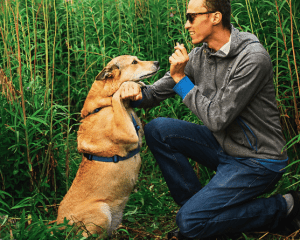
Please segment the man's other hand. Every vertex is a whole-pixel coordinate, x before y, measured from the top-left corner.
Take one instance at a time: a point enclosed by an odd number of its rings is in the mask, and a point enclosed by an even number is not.
[[[174,48],[176,49],[174,53],[169,57],[169,61],[171,65],[170,68],[170,74],[171,76],[177,84],[182,78],[183,78],[186,76],[184,72],[185,67],[188,61],[189,61],[189,57],[186,49],[182,43],[181,46],[178,42],[177,44]]]

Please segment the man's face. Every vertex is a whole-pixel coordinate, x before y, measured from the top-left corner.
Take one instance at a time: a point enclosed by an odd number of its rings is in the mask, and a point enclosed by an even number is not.
[[[214,13],[209,13],[211,14],[196,15],[193,22],[191,23],[188,19],[185,25],[185,27],[190,33],[190,35],[192,39],[192,43],[195,44],[206,42],[208,43],[211,35],[212,33],[212,28],[213,26],[212,21],[212,17],[210,16]],[[206,0],[191,0],[188,6],[187,13],[203,13],[208,11],[204,6],[204,1]]]

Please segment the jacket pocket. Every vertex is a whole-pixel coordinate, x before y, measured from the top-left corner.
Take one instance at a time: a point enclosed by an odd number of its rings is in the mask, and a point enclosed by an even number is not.
[[[256,136],[247,124],[243,121],[241,117],[237,117],[237,119],[236,120],[243,133],[244,138],[243,145],[251,149],[256,153],[257,153],[257,138]]]
[[[237,143],[238,144],[250,149],[256,153],[257,153],[257,142],[256,137],[252,131],[246,123],[239,117],[237,117],[237,119],[230,124],[227,129],[227,134],[231,139],[232,141]]]

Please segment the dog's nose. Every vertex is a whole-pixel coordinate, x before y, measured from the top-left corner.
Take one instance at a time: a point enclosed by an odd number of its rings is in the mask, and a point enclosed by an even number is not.
[[[159,68],[159,62],[158,61],[154,61],[154,66],[155,64],[156,68]]]

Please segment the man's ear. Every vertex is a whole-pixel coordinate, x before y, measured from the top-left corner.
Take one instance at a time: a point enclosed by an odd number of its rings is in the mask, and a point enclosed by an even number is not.
[[[215,25],[219,24],[222,20],[222,13],[218,11],[214,13],[213,14],[213,24]]]
[[[107,78],[112,78],[114,77],[116,72],[114,70],[118,69],[119,71],[119,67],[115,64],[109,67],[106,67],[96,76],[96,80],[101,81],[99,80],[103,80]]]

